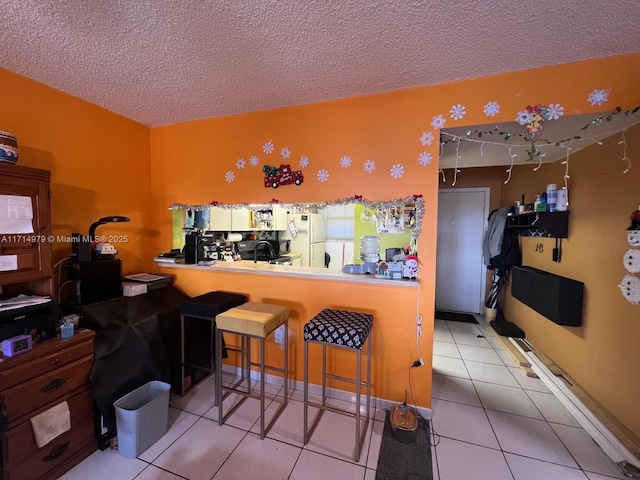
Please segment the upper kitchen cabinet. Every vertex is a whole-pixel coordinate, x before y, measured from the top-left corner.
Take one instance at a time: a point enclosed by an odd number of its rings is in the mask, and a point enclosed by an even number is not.
[[[0,164],[0,284],[5,294],[9,294],[13,289],[18,289],[20,293],[31,293],[41,295],[51,295],[52,287],[52,245],[49,194],[50,171],[7,164]]]
[[[210,224],[209,229],[215,231],[232,231],[232,209],[227,208],[215,207],[210,207]]]
[[[252,223],[252,230],[266,230],[270,231],[287,230],[287,210],[279,205],[273,205],[272,207],[264,209],[258,209],[252,212],[251,225]]]

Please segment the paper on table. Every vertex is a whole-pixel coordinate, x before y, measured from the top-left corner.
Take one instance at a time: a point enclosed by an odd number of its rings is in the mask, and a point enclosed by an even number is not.
[[[140,273],[138,274],[134,274],[126,275],[125,278],[136,281],[143,282],[151,282],[159,280],[164,280],[168,277],[162,276],[145,273]]]
[[[30,196],[4,195],[0,195],[0,233],[7,234],[14,233],[18,234],[33,233],[33,211],[32,200]]]
[[[17,270],[17,255],[0,255],[0,271],[12,271]]]

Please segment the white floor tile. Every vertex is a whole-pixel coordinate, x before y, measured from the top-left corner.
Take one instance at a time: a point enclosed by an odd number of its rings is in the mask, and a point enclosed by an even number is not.
[[[519,385],[507,367],[503,365],[496,365],[463,360],[466,367],[472,380],[514,387],[518,387]]]
[[[182,478],[174,474],[153,465],[149,465],[134,480],[182,480]]]
[[[503,364],[508,367],[519,367],[518,363],[516,361],[506,350],[496,349],[495,350],[496,354],[499,356]]]
[[[492,349],[467,345],[457,345],[460,355],[464,360],[468,360],[499,365],[503,365],[503,362],[499,355]]]
[[[377,466],[384,428],[384,422],[378,421],[374,421],[372,427],[371,437],[369,446],[369,450],[366,465],[368,469],[376,470]]]
[[[488,348],[492,348],[491,345],[485,337],[478,337],[478,334],[472,334],[461,332],[452,331],[451,333],[456,343],[459,344],[469,345]]]
[[[227,418],[224,425],[229,425],[244,430],[249,431],[260,417],[260,400],[253,397],[247,397],[244,401],[232,415]],[[244,396],[232,393],[223,402],[224,416],[240,401]],[[218,406],[214,406],[204,414],[204,417],[212,420],[218,422]],[[271,396],[265,399],[265,409],[269,406],[272,400]]]
[[[444,342],[455,343],[454,339],[452,335],[448,329],[447,330],[443,330],[437,329],[439,330],[434,330],[434,340]]]
[[[523,389],[546,393],[551,393],[551,391],[540,378],[529,377],[525,373],[521,368],[517,367],[508,367],[514,377],[518,383]]]
[[[268,432],[267,437],[299,447],[303,447],[303,403],[295,400],[289,400],[288,404],[276,422]],[[272,420],[273,416],[281,405],[281,401],[273,401],[267,410],[266,421],[265,427]],[[309,420],[314,416],[318,410],[313,407],[308,407]],[[250,431],[258,436],[260,431],[259,423],[257,422]]]
[[[97,450],[86,459],[61,477],[60,480],[84,480],[88,479],[97,480],[132,480],[141,472],[145,469],[148,464],[142,460],[125,458],[114,449],[108,449],[104,451]]]
[[[584,429],[565,425],[554,424],[550,424],[552,428],[560,438],[562,442],[572,454],[580,466],[583,470],[622,479],[627,478],[620,474],[611,460],[587,433]]]
[[[621,477],[614,477],[602,475],[595,473],[586,471],[585,473],[589,480],[610,480],[615,479]]]
[[[473,406],[482,406],[472,381],[468,379],[437,374],[435,372],[432,376],[432,397],[444,400],[447,400]]]
[[[504,453],[515,480],[588,480],[588,478],[582,470],[554,464],[534,459],[508,453]]]
[[[504,346],[495,336],[491,335],[490,337],[486,331],[485,333],[487,340],[490,344],[495,350],[501,350],[506,351]]]
[[[459,332],[471,334],[476,335],[481,334],[481,332],[477,325],[472,323],[463,322],[447,321],[447,324],[451,332]]]
[[[356,432],[355,425],[355,419],[336,413],[329,411],[324,411],[316,428],[313,432],[305,449],[346,461],[355,463],[354,457]],[[370,421],[365,435],[360,457],[357,463],[363,466],[367,465],[367,459],[373,421]]]
[[[441,438],[439,445],[436,447],[438,459],[439,480],[464,480],[468,479],[481,480],[514,480],[501,451],[446,438]]]
[[[546,421],[538,420],[526,417],[488,410],[487,414],[503,451],[575,468],[579,467]]]
[[[432,472],[433,480],[440,480],[438,465],[437,460],[437,450],[435,446],[438,442],[434,438],[434,436],[431,431],[431,446],[432,468]]]
[[[243,480],[251,478],[270,480],[279,480],[288,478],[301,452],[301,448],[292,446],[269,438],[262,440],[256,435],[246,435],[213,478],[213,480]]]
[[[366,469],[364,480],[375,480],[376,478],[376,470]]]
[[[548,422],[568,425],[581,428],[581,426],[574,417],[558,399],[556,396],[551,393],[546,393],[530,391],[527,394]]]
[[[434,330],[443,330],[449,332],[449,327],[446,321],[445,320],[435,319],[434,322]]]
[[[484,408],[497,411],[530,417],[543,420],[544,418],[531,400],[521,388],[486,383],[484,382],[474,381],[474,384]]]
[[[199,417],[190,413],[175,409],[174,407],[169,409],[168,429],[167,433],[143,453],[139,455],[140,459],[151,463],[167,448],[196,422]]]
[[[462,359],[433,355],[433,373],[470,379],[469,374]]]
[[[359,465],[327,456],[308,450],[303,450],[294,468],[289,480],[325,480],[330,479],[353,480],[363,480],[365,473],[365,468]]]
[[[171,403],[172,407],[182,410],[201,416],[211,408],[215,402],[215,383],[213,377],[208,377],[194,387],[183,397],[176,395],[171,395]]]
[[[155,460],[152,464],[191,480],[210,480],[247,433],[239,429],[226,425],[220,426],[209,419],[201,418],[172,445]]]
[[[463,441],[495,449],[499,449],[499,445],[487,417],[484,409],[442,400],[434,399],[432,403],[433,418],[432,416],[433,429],[442,437],[445,437]]]
[[[456,344],[447,342],[434,341],[433,346],[433,354],[435,355],[444,356],[448,357],[461,358],[460,353]]]

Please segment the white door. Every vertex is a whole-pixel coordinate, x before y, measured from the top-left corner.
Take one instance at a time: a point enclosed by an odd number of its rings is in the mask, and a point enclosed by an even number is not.
[[[436,309],[448,311],[481,313],[484,302],[486,271],[482,255],[482,243],[488,215],[489,188],[441,189],[439,195],[436,276]]]

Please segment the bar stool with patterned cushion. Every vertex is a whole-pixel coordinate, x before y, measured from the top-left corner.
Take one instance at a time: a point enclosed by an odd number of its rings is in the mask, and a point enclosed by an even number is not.
[[[371,364],[371,341],[368,337],[372,327],[373,315],[343,310],[325,309],[310,320],[304,327],[304,444],[307,444],[320,419],[323,412],[327,410],[355,418],[355,448],[354,459],[358,463],[370,417],[370,386]],[[326,400],[326,378],[330,378],[355,383],[355,392],[356,400],[355,413],[327,405]],[[327,347],[336,347],[355,350],[356,354],[356,372],[355,379],[330,374],[326,370],[326,353]],[[309,343],[317,343],[322,345],[322,403],[313,402],[309,401],[308,388],[308,349]],[[361,395],[363,386],[366,386],[366,411],[364,428],[361,428]],[[362,382],[361,352],[366,341],[367,348],[366,382]],[[308,429],[308,409],[309,405],[320,409],[313,421],[310,429]]]
[[[257,397],[252,393],[250,372],[252,366],[259,366],[260,378],[260,391],[257,396],[260,401],[260,436],[262,440],[288,404],[288,320],[290,309],[284,306],[272,304],[252,302],[248,302],[244,304],[216,315],[217,343],[222,344],[223,333],[235,334],[241,337],[244,350],[240,355],[246,357],[247,373],[247,385],[245,390],[241,385],[225,386],[222,382],[222,353],[220,348],[216,350],[217,359],[216,364],[216,398],[221,400],[218,403],[218,425],[223,425],[227,418],[249,397]],[[282,372],[284,383],[284,401],[267,427],[265,428],[265,369]],[[265,338],[282,325],[284,325],[284,351],[283,368],[265,365]],[[223,392],[234,392],[244,397],[230,409],[227,414],[223,415]],[[260,347],[259,363],[251,362],[251,339],[257,339]]]

